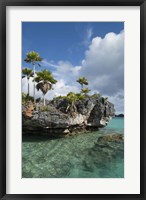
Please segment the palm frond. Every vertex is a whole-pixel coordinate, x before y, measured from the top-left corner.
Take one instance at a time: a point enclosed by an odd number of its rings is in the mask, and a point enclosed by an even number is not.
[[[24,60],[25,62],[35,64],[33,63],[39,62],[43,60],[38,53],[34,51],[31,51],[26,54],[26,58]]]
[[[86,78],[85,77],[81,77],[76,81],[82,85],[85,84],[83,85],[88,85],[88,82]]]
[[[22,74],[23,74],[22,78],[27,77],[29,79],[31,76],[32,78],[33,72],[30,68],[24,68],[26,69],[22,69]]]
[[[39,72],[37,72],[37,77],[35,79],[36,82],[39,82],[43,80],[44,81],[48,81],[52,84],[54,84],[58,81],[56,80],[55,80],[52,74],[49,70],[43,69],[45,70],[43,70]]]
[[[38,63],[36,64],[40,67],[43,67]]]
[[[90,92],[91,90],[87,88],[84,88],[80,91],[85,94],[86,94]]]

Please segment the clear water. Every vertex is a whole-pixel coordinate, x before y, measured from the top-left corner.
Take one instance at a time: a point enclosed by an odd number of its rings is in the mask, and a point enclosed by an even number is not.
[[[120,117],[115,117],[117,118],[114,118],[110,121],[106,127],[101,130],[104,132],[110,133],[111,132],[124,134],[124,118]]]
[[[124,178],[124,159],[118,156],[112,160],[105,164],[105,158],[96,156],[96,152],[92,150],[93,147],[98,137],[104,134],[115,133],[120,133],[124,134],[124,118],[113,118],[108,125],[108,126],[96,132],[89,133],[67,138],[55,139],[50,140],[50,139],[39,136],[33,136],[27,137],[29,136],[23,136],[22,151],[22,177],[25,178]],[[100,164],[97,162],[100,158]]]

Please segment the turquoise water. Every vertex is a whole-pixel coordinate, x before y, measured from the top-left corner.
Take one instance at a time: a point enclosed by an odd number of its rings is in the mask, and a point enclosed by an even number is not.
[[[101,130],[108,133],[109,133],[113,131],[113,132],[118,133],[124,134],[124,118],[120,117],[115,117],[117,118],[114,118],[110,121],[106,127]]]
[[[124,161],[123,157],[119,156],[111,160],[105,161],[104,154],[101,154],[93,148],[98,137],[104,134],[115,133],[120,133],[124,134],[124,118],[113,118],[108,125],[108,126],[96,132],[88,133],[72,137],[57,139],[49,139],[44,137],[36,136],[23,136],[22,151],[22,177],[25,178],[124,178]]]

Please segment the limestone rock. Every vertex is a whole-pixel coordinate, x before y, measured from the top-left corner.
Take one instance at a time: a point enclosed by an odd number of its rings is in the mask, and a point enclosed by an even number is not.
[[[78,133],[96,130],[107,125],[109,121],[115,114],[114,105],[109,102],[105,102],[100,98],[87,97],[87,98],[75,102],[76,111],[71,112],[67,112],[67,108],[70,103],[65,99],[63,99],[48,101],[46,106],[44,106],[40,103],[33,104],[29,102],[26,106],[23,106],[22,119],[22,126],[23,134],[44,134],[49,136],[58,137],[66,135],[72,135]],[[65,131],[68,130],[68,133]]]

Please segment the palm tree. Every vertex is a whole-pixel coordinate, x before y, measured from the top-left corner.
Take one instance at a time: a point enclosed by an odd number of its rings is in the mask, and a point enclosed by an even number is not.
[[[28,85],[27,95],[29,96],[29,81],[30,77],[33,77],[33,71],[29,68],[24,68],[26,69],[22,69],[22,74],[23,74],[22,78],[27,77]]]
[[[45,94],[49,91],[47,90],[51,90],[52,88],[52,84],[54,84],[58,81],[56,80],[55,80],[51,72],[50,71],[45,69],[46,70],[40,71],[42,72],[37,72],[37,76],[35,77],[34,81],[38,82],[37,83],[36,87],[38,91],[41,90],[43,94],[44,104],[45,107]]]
[[[91,90],[87,88],[83,88],[81,91],[85,96],[91,91]]]
[[[76,102],[78,98],[76,94],[72,92],[71,92],[67,94],[66,99],[67,99],[69,104],[66,109],[66,112],[70,111],[71,115],[72,115],[72,114],[77,112],[77,107],[76,109],[75,102]]]
[[[84,77],[78,77],[80,78],[76,81],[81,85],[81,91],[83,89],[83,85],[88,85],[88,82],[86,78]]]
[[[34,79],[35,79],[35,68],[36,64],[40,66],[41,65],[37,62],[41,62],[42,60],[42,59],[38,53],[33,51],[31,51],[26,54],[26,58],[23,60],[28,63],[32,63],[33,67]],[[34,82],[34,103],[35,101],[35,81]]]

